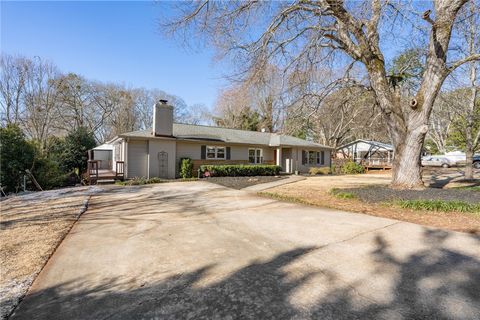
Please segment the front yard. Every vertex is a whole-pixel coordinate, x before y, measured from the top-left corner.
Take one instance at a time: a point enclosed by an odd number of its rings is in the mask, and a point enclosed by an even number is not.
[[[33,193],[22,196],[15,196],[1,201],[0,230],[0,319],[6,318],[11,311],[28,289],[37,275],[41,270],[58,245],[71,228],[81,213],[86,207],[86,203],[91,193],[100,190],[96,188],[81,187]]]
[[[462,188],[442,189],[451,181],[457,179],[460,175],[457,169],[438,169],[434,170],[425,170],[424,179],[428,185],[435,186],[424,190],[414,190],[402,191],[389,189],[390,173],[374,173],[358,175],[328,176],[320,176],[310,177],[302,181],[266,190],[260,194],[265,196],[283,200],[367,214],[375,216],[384,217],[457,231],[480,234],[480,214],[479,210],[480,198],[480,193],[476,187],[470,188]]]

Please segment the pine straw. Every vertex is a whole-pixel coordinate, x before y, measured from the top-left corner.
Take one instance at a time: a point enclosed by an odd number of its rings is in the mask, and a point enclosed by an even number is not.
[[[261,195],[272,197],[277,199],[330,208],[382,217],[451,230],[476,234],[480,234],[480,215],[458,212],[448,212],[420,210],[413,210],[383,203],[367,203],[362,201],[357,198],[345,199],[339,198],[329,192],[333,188],[345,188],[359,186],[364,186],[364,181],[360,184],[355,184],[353,179],[349,181],[345,175],[343,179],[334,180],[334,177],[308,179],[287,185],[281,186],[263,191]],[[378,185],[382,181],[376,181]],[[385,189],[389,186],[384,185]]]

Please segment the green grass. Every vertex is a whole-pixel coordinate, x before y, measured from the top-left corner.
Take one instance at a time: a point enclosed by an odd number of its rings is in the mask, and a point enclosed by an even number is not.
[[[462,201],[456,201],[434,200],[399,200],[394,202],[397,205],[403,208],[414,210],[438,211],[447,212],[461,212],[476,213],[480,213],[480,204],[475,204],[469,203]]]
[[[357,197],[354,193],[342,191],[342,189],[334,188],[330,190],[329,193],[334,196],[341,199],[356,199]]]
[[[456,187],[455,189],[468,190],[480,192],[480,186],[464,186],[460,187]]]

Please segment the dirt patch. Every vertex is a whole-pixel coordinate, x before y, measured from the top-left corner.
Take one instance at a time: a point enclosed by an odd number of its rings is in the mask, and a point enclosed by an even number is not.
[[[1,201],[0,228],[0,258],[1,262],[0,279],[0,318],[5,318],[17,304],[27,291],[35,278],[60,242],[68,232],[81,213],[86,210],[86,203],[91,193],[98,192],[99,188],[82,187],[33,193],[21,196],[15,196]]]
[[[450,213],[426,211],[416,211],[394,207],[383,203],[391,197],[401,195],[414,197],[415,192],[404,191],[390,190],[388,186],[390,179],[390,174],[370,174],[364,175],[327,176],[308,178],[302,181],[269,189],[262,194],[290,201],[296,201],[307,204],[332,208],[347,211],[394,219],[451,230],[476,234],[480,234],[480,216],[464,213],[450,212]],[[427,189],[424,197],[441,196],[451,199],[457,195],[463,199],[472,198],[467,201],[478,203],[478,192],[469,190],[455,190]],[[357,199],[339,199],[328,192],[333,188],[341,188],[359,190],[366,199],[374,199],[378,196],[379,200],[374,202],[368,202]],[[432,178],[426,175],[426,181]]]
[[[202,181],[206,181],[218,184],[229,188],[238,189],[242,189],[251,186],[259,184],[282,180],[288,178],[285,176],[253,176],[247,177],[241,176],[243,177],[213,177],[202,179]]]

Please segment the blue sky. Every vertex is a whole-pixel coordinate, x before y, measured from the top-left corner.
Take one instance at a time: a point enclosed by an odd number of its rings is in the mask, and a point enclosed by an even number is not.
[[[131,87],[157,88],[179,96],[189,104],[201,103],[212,107],[219,89],[227,83],[222,78],[222,67],[212,61],[213,49],[186,49],[177,42],[161,35],[158,22],[162,8],[152,1],[122,2],[11,2],[1,1],[1,48],[4,53],[19,54],[29,57],[38,56],[52,61],[64,72],[74,72],[93,80],[121,83]]]

